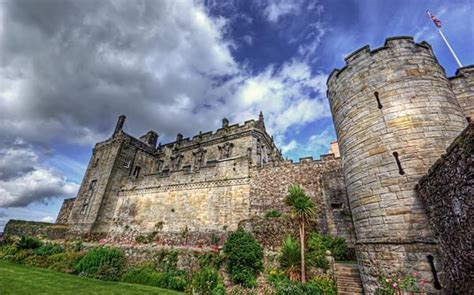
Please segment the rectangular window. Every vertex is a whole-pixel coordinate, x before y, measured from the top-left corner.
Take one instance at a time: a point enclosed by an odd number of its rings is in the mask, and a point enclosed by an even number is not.
[[[135,166],[134,172],[133,173],[133,177],[134,175],[137,179],[138,178],[141,170],[141,167],[139,166]]]

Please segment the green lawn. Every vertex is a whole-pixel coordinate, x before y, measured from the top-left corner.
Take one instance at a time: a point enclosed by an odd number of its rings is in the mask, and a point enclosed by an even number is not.
[[[0,261],[0,295],[9,294],[69,294],[162,294],[166,295],[183,294],[179,292],[148,286],[115,282],[109,282],[86,278],[43,269],[8,263]]]

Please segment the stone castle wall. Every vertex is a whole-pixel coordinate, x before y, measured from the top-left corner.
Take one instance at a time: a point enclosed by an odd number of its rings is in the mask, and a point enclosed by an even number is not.
[[[156,175],[148,175],[140,179],[132,180],[124,179],[124,184],[118,196],[119,201],[114,214],[114,225],[110,233],[115,236],[132,235],[154,232],[156,223],[161,223],[161,232],[179,235],[184,231],[193,232],[216,233],[221,234],[227,230],[235,230],[240,220],[248,218],[249,214],[250,187],[248,175],[248,159],[244,157],[220,161],[211,167],[202,167],[200,173],[176,172],[167,177],[160,177]]]
[[[70,198],[64,200],[59,212],[55,223],[58,224],[67,224],[69,220],[70,215],[75,201],[75,198]]]
[[[439,241],[440,251],[443,257],[446,280],[444,288],[446,294],[467,294],[474,289],[474,279],[472,270],[474,269],[474,242],[473,238],[474,218],[474,199],[474,123],[471,123],[447,150],[446,154],[441,157],[430,169],[426,176],[421,178],[417,188],[417,192],[425,207],[430,225]]]
[[[470,121],[474,120],[474,65],[472,65],[457,69],[455,77],[449,77],[452,87],[453,91],[460,105],[464,112],[465,116],[469,118]]]
[[[383,47],[373,50],[366,46],[356,51],[346,58],[346,67],[332,71],[328,81],[328,94],[342,157],[342,163],[356,234],[356,249],[363,282],[367,292],[372,292],[377,284],[377,277],[387,272],[394,272],[401,268],[406,272],[419,271],[425,280],[434,281],[425,255],[432,255],[437,263],[439,259],[433,234],[429,227],[424,209],[414,190],[416,183],[464,127],[466,121],[444,72],[434,56],[431,47],[425,42],[416,45],[411,37],[396,37],[387,39]]]
[[[250,212],[252,216],[263,216],[268,212],[274,210],[282,212],[288,212],[289,208],[284,202],[285,197],[287,196],[289,187],[293,184],[299,184],[312,199],[318,207],[318,213],[319,219],[317,223],[317,227],[318,231],[336,236],[341,236],[346,237],[349,243],[352,241],[352,223],[350,219],[350,212],[347,206],[347,198],[343,182],[340,160],[332,155],[321,156],[321,160],[314,160],[311,158],[301,158],[299,163],[293,163],[290,161],[276,162],[263,168],[254,168],[250,170],[251,188]],[[329,180],[328,175],[333,176]]]

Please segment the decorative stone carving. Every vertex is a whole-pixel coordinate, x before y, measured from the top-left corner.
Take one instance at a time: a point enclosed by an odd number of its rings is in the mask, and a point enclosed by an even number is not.
[[[230,157],[232,153],[232,150],[234,146],[234,144],[229,142],[225,142],[223,145],[219,145],[218,147],[219,151],[219,159],[225,159]]]
[[[205,161],[205,155],[207,151],[201,147],[200,147],[195,151],[193,153],[193,158],[194,156],[192,169],[194,170],[198,170],[204,165]]]

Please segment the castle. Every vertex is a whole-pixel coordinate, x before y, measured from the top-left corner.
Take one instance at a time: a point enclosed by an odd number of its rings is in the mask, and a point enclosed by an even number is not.
[[[196,240],[234,230],[243,222],[255,216],[263,216],[270,210],[286,210],[283,201],[290,183],[299,183],[320,207],[318,229],[323,232],[344,237],[355,246],[365,292],[373,292],[378,275],[385,271],[418,271],[436,289],[440,287],[436,270],[441,271],[443,263],[457,269],[460,264],[451,265],[446,253],[452,246],[432,230],[440,224],[426,208],[433,204],[434,195],[419,193],[435,186],[428,181],[418,183],[431,167],[468,125],[474,114],[474,66],[460,68],[454,77],[447,78],[427,42],[415,43],[411,37],[387,38],[384,46],[373,50],[366,46],[348,55],[345,68],[333,70],[328,79],[328,96],[339,143],[341,158],[336,148],[319,160],[304,158],[298,163],[286,161],[266,130],[263,115],[242,125],[229,125],[228,119],[223,119],[221,128],[214,132],[200,133],[188,139],[179,134],[174,142],[157,146],[158,133],[151,131],[137,139],[123,131],[126,116],[120,116],[112,136],[96,145],[76,198],[65,200],[56,222],[69,224],[73,232],[103,235],[117,239],[130,239],[139,234],[153,232],[158,225],[165,241],[173,244],[183,231]],[[445,268],[447,279],[459,279],[459,274]],[[472,201],[463,198],[472,209]],[[468,226],[473,220],[467,214]],[[460,185],[469,186],[465,179]],[[447,212],[443,217],[452,218]]]

